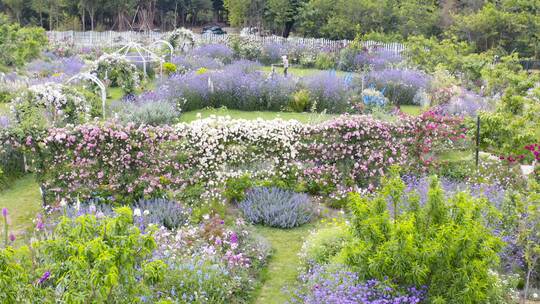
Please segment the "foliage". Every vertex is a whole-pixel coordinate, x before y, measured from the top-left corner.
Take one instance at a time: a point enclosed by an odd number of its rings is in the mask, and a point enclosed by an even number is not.
[[[138,68],[120,55],[112,54],[114,55],[105,54],[98,59],[90,69],[90,73],[94,74],[98,79],[102,79],[110,83],[111,86],[116,87],[120,87],[126,94],[134,93],[136,89],[140,87],[142,76]]]
[[[308,269],[319,265],[331,264],[337,255],[350,240],[350,236],[346,226],[342,223],[334,223],[313,232],[307,237],[302,247],[300,254],[302,264]]]
[[[246,195],[246,199],[239,204],[239,206],[247,220],[253,223],[259,223],[273,227],[288,228],[299,226],[311,220],[314,212],[312,204],[307,195],[295,193],[290,191],[277,188],[265,188],[257,187],[250,190]]]
[[[168,125],[173,124],[178,118],[181,115],[174,105],[169,102],[161,101],[137,102],[127,102],[121,102],[116,105],[120,109],[116,112],[118,115],[120,120],[124,123],[132,123],[138,126],[141,125],[152,125],[150,126]]]
[[[29,299],[38,299],[46,301],[62,300],[71,302],[76,301],[93,301],[102,302],[108,300],[122,302],[137,299],[147,291],[142,281],[136,279],[142,276],[141,269],[157,264],[146,260],[157,246],[151,234],[141,234],[139,230],[133,228],[131,211],[125,207],[116,210],[118,217],[99,219],[92,215],[84,216],[74,219],[63,217],[54,230],[54,234],[48,239],[32,243],[32,250],[25,246],[15,251],[10,248],[2,251],[3,265],[0,275],[8,281],[2,279],[2,296],[9,301],[24,302]],[[18,268],[20,272],[17,276],[9,277],[12,272]]]
[[[22,27],[18,24],[9,23],[5,15],[0,15],[0,64],[11,66],[21,66],[33,59],[38,57],[47,44],[47,40],[44,29],[35,27]]]
[[[461,193],[446,199],[437,179],[432,179],[426,204],[422,205],[414,198],[404,204],[403,195],[404,185],[399,176],[398,171],[394,168],[390,177],[384,179],[382,189],[371,198],[352,195],[350,205],[353,217],[350,225],[354,240],[347,245],[343,252],[344,260],[356,270],[361,278],[368,279],[372,278],[381,279],[388,277],[401,286],[427,286],[429,300],[435,303],[484,303],[491,300],[487,297],[494,287],[495,280],[488,270],[498,264],[497,254],[502,248],[502,243],[487,227],[489,217],[485,218],[484,213],[490,214],[485,201],[473,199],[465,194]]]
[[[239,177],[232,177],[226,180],[225,185],[225,189],[223,195],[229,202],[233,202],[237,203],[243,201],[245,198],[245,194],[248,189],[252,187],[254,183],[253,184],[252,178],[249,174],[245,174]]]
[[[293,112],[304,112],[309,109],[311,103],[310,98],[310,92],[307,90],[303,89],[298,91],[294,94],[289,106]]]
[[[190,210],[184,207],[177,202],[165,199],[161,199],[152,199],[148,200],[142,199],[135,203],[133,207],[139,218],[137,221],[147,226],[150,224],[156,224],[167,229],[172,230],[179,228],[189,223]]]
[[[83,94],[70,86],[53,83],[44,83],[46,84],[35,85],[30,87],[13,100],[13,108],[14,115],[23,130],[39,127],[44,128],[50,126],[62,126],[69,123],[81,123],[89,120],[91,115],[92,105]]]
[[[165,62],[164,64],[163,62],[163,69],[166,75],[170,75],[176,73],[177,71],[177,66],[173,63],[169,62]]]
[[[174,49],[181,51],[185,51],[191,47],[193,47],[195,43],[195,38],[193,32],[190,30],[182,27],[176,29],[172,32],[171,32],[167,38],[167,41],[172,45]]]

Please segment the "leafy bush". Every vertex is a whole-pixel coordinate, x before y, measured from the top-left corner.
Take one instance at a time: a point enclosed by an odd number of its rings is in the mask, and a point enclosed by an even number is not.
[[[382,189],[371,198],[355,194],[350,197],[350,207],[352,211],[351,228],[354,238],[343,250],[344,259],[359,275],[361,279],[383,279],[388,277],[401,286],[428,286],[428,300],[433,303],[485,303],[491,301],[488,297],[495,286],[496,280],[489,272],[490,268],[497,266],[498,260],[497,254],[502,248],[502,243],[488,227],[488,218],[483,214],[492,214],[484,200],[474,199],[464,193],[460,193],[447,200],[436,177],[432,179],[426,204],[420,205],[417,198],[411,197],[406,201],[403,194],[405,186],[395,167],[388,178],[384,178]]]
[[[335,59],[332,55],[327,53],[322,52],[318,54],[315,60],[315,68],[323,70],[334,69],[335,69],[336,66]]]
[[[90,69],[90,73],[94,74],[97,78],[106,80],[114,87],[120,87],[127,94],[134,93],[136,89],[138,89],[141,84],[142,77],[141,72],[136,66],[119,55],[113,54],[114,55],[105,54],[98,59]]]
[[[72,87],[55,83],[47,83],[31,86],[28,90],[20,94],[13,102],[14,113],[17,120],[23,129],[52,126],[62,126],[69,123],[80,123],[89,120],[92,108],[91,104],[84,95]]]
[[[166,75],[170,75],[176,73],[177,71],[177,66],[173,63],[169,62],[165,62],[164,64],[163,62],[163,70]]]
[[[147,269],[161,261],[148,262],[148,260],[156,246],[151,233],[143,234],[137,229],[133,229],[132,211],[127,208],[118,208],[116,217],[99,219],[92,215],[84,216],[74,219],[63,217],[55,228],[52,236],[45,240],[33,242],[31,251],[26,245],[16,250],[10,248],[0,251],[1,266],[0,271],[0,286],[2,290],[0,298],[4,302],[11,303],[18,302],[23,303],[31,299],[47,302],[61,301],[70,302],[76,301],[99,302],[132,302],[147,293],[144,283],[142,269]]]
[[[292,99],[289,105],[292,111],[299,112],[304,112],[309,109],[310,105],[310,92],[307,90],[303,89],[298,91],[294,94]]]
[[[5,15],[0,15],[0,63],[10,66],[22,66],[29,61],[38,57],[43,49],[47,46],[48,43],[44,28],[32,27],[22,27],[18,24],[10,24]]]
[[[245,174],[241,176],[234,178],[230,178],[226,180],[225,187],[223,195],[227,198],[229,202],[235,202],[237,203],[243,201],[245,198],[245,192],[254,185],[252,178],[249,174]]]
[[[350,236],[346,226],[340,223],[337,223],[317,230],[309,235],[304,242],[300,255],[302,264],[308,268],[318,265],[322,265],[331,263],[346,244],[350,240]]]
[[[245,200],[240,203],[239,206],[247,220],[253,223],[259,223],[273,227],[290,228],[298,226],[310,221],[314,213],[313,206],[307,195],[293,192],[276,188],[266,188],[256,187],[248,192]]]
[[[120,117],[120,120],[125,123],[133,123],[136,125],[142,125],[142,124],[154,126],[173,124],[177,120],[180,115],[175,106],[169,102],[163,101],[149,101],[151,102],[134,103],[126,102],[122,102],[119,104],[120,108],[117,113]]]

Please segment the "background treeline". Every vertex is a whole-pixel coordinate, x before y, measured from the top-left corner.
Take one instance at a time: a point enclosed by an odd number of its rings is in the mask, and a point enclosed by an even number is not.
[[[540,0],[331,0],[121,0],[1,0],[0,9],[22,24],[41,25],[47,29],[64,30],[139,30],[159,29],[166,30],[180,26],[194,26],[212,23],[225,23],[238,27],[255,26],[275,34],[287,36],[292,32],[302,36],[336,39],[352,39],[359,33],[369,39],[384,41],[393,41],[405,39],[413,35],[442,38],[455,38],[472,44],[479,52],[495,48],[508,52],[517,51],[523,56],[539,58],[540,40]]]

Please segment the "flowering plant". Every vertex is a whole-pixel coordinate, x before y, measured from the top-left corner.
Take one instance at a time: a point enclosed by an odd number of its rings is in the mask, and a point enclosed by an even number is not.
[[[137,67],[119,54],[104,54],[95,62],[93,64],[90,69],[90,73],[103,80],[110,81],[111,86],[116,87],[120,87],[126,93],[133,93],[141,84],[142,75]]]
[[[78,123],[86,121],[90,118],[92,107],[83,94],[72,87],[55,83],[47,83],[36,85],[29,87],[29,89],[14,99],[12,106],[12,110],[19,123],[30,126],[40,121],[42,126],[50,125],[59,126],[69,123]],[[45,116],[41,116],[40,108],[44,111]]]
[[[176,50],[185,51],[186,49],[195,45],[195,37],[194,33],[190,30],[182,27],[183,28],[178,28],[171,32],[167,38],[167,40]]]

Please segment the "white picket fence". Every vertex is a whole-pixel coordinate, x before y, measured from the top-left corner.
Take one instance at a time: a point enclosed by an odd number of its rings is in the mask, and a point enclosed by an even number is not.
[[[52,43],[62,43],[77,47],[117,46],[123,45],[129,42],[151,43],[158,40],[166,38],[169,33],[151,32],[135,32],[131,31],[121,32],[110,31],[102,32],[94,32],[90,31],[84,32],[67,31],[63,32],[55,31],[48,31],[47,35]],[[332,40],[320,38],[307,38],[295,37],[285,38],[277,36],[262,36],[250,35],[249,39],[263,43],[276,43],[294,45],[301,45],[310,47],[321,48],[331,51],[337,51],[348,46],[353,41],[347,40]],[[396,53],[401,53],[404,49],[404,45],[400,43],[383,43],[372,41],[367,41],[363,43],[365,47],[377,47],[378,49]],[[196,42],[200,44],[211,43],[224,43],[229,39],[229,35],[195,34]]]

